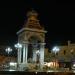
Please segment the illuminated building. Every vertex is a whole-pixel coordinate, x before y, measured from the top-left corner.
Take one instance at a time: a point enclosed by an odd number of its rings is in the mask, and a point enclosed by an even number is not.
[[[59,67],[67,68],[71,68],[73,65],[74,63],[75,65],[75,44],[73,43],[70,42],[72,41],[68,41],[68,45],[58,45],[59,49],[60,49],[56,54],[55,56],[55,52],[54,54],[52,50],[49,50],[52,52],[48,52],[48,48],[47,50],[46,48],[47,53],[46,51],[45,54],[46,52],[45,57],[45,62],[48,61],[46,62],[51,62],[55,60],[57,60],[59,64]]]
[[[29,62],[31,63],[31,62],[32,61],[33,63],[38,63],[42,66],[40,66],[42,69],[44,62],[44,54],[45,40],[45,35],[46,31],[44,29],[40,24],[38,18],[37,20],[38,14],[36,11],[32,10],[33,11],[29,11],[27,14],[27,20],[24,24],[23,28],[17,32],[18,36],[18,42],[22,45],[22,49],[21,47],[20,51],[18,51],[18,63],[22,69],[23,66],[23,68],[27,66]],[[32,59],[30,61],[28,61],[28,60]]]

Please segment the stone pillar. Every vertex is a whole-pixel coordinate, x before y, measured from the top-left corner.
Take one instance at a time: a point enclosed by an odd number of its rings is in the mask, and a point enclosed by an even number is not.
[[[20,65],[21,61],[21,48],[18,48],[18,62]]]
[[[40,68],[42,68],[44,64],[44,47],[45,43],[40,43]]]
[[[27,63],[28,51],[28,41],[25,45],[26,49],[26,63]]]
[[[25,63],[26,59],[25,60],[26,54],[25,56],[26,52],[25,49],[26,51],[25,44],[23,44],[23,63]]]
[[[28,43],[26,41],[23,45],[23,63],[27,63],[27,59],[28,53]]]
[[[70,46],[71,42],[72,41],[68,40],[68,48]]]

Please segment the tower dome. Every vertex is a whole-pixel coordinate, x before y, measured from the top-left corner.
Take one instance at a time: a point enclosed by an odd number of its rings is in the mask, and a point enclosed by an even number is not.
[[[27,14],[27,17],[31,17],[32,16],[37,17],[38,15],[38,14],[35,10],[31,10],[33,11],[29,11]]]

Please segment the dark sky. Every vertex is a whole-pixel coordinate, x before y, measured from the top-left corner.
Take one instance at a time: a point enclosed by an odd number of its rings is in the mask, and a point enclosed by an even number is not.
[[[13,1],[12,3],[12,1],[8,3],[9,2],[4,2],[0,3],[2,4],[0,7],[0,45],[15,45],[13,44],[17,43],[17,37],[16,32],[20,29],[21,29],[24,23],[24,20],[26,20],[26,15],[27,11],[31,10],[31,8],[32,8],[38,12],[39,13],[39,17],[38,17],[40,21],[48,32],[46,35],[46,39],[47,39],[46,41],[48,45],[49,48],[50,45],[59,44],[63,44],[68,43],[65,41],[70,40],[72,40],[72,42],[75,42],[75,26],[74,28],[75,24],[75,7],[74,2],[70,1],[72,2],[64,0],[63,1],[61,0],[60,1],[56,0],[57,1],[53,0],[26,0],[23,2],[24,1],[18,2],[20,1]]]

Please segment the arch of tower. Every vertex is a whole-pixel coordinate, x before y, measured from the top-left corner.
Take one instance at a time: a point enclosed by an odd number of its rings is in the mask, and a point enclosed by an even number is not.
[[[33,11],[29,11],[27,14],[27,19],[25,23],[24,24],[23,28],[17,32],[18,36],[18,41],[21,45],[22,43],[22,47],[20,51],[18,51],[18,63],[21,64],[26,64],[30,62],[29,59],[30,59],[35,63],[37,63],[37,60],[40,64],[41,65],[45,64],[44,63],[44,54],[45,40],[45,35],[46,31],[44,29],[40,24],[38,18],[37,20],[38,14],[36,11],[32,10]]]

